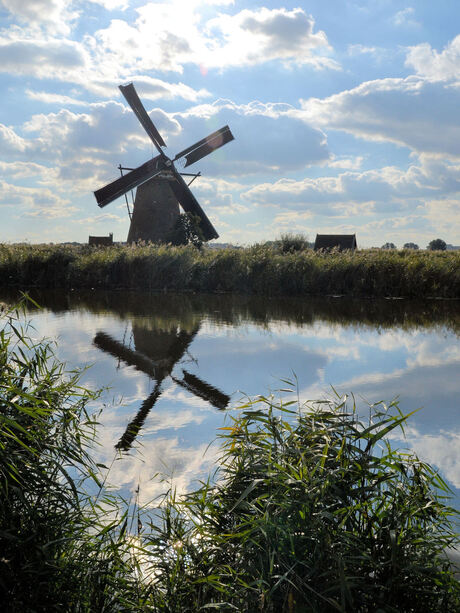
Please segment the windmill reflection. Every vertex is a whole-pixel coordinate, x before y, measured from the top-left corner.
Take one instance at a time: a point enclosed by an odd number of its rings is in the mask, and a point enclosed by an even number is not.
[[[182,379],[172,375],[173,369],[182,360],[199,329],[199,324],[195,324],[191,331],[184,330],[175,325],[170,330],[150,329],[146,326],[133,324],[133,339],[135,348],[133,349],[118,341],[105,332],[97,332],[93,341],[94,345],[103,351],[146,374],[156,383],[150,395],[144,400],[135,417],[131,421],[115,447],[124,451],[129,450],[143,425],[150,411],[161,395],[163,381],[169,376],[176,383],[194,395],[208,402],[215,407],[222,410],[226,408],[230,400],[228,395],[186,370],[182,370]]]

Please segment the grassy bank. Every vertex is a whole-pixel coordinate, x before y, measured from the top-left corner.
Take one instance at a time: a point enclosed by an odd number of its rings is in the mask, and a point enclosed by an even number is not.
[[[451,521],[459,514],[447,506],[447,486],[432,468],[413,455],[393,450],[383,438],[401,428],[407,420],[395,404],[372,406],[369,419],[361,423],[352,405],[340,398],[301,406],[264,397],[247,403],[221,431],[221,455],[216,478],[180,500],[170,491],[156,511],[126,510],[126,505],[103,485],[110,480],[110,469],[93,463],[89,451],[96,423],[87,410],[95,395],[79,387],[78,374],[65,372],[63,365],[53,359],[51,346],[33,342],[20,327],[17,313],[4,314],[0,340],[0,599],[6,612],[164,611],[170,613],[185,613],[211,609],[248,612],[325,613],[339,611],[343,613],[457,611],[460,606],[460,587],[444,551],[460,545]]]
[[[154,291],[169,290],[213,292],[217,291],[269,295],[327,295],[415,297],[460,298],[460,252],[431,252],[408,250],[365,250],[352,253],[316,253],[310,249],[288,253],[269,245],[258,245],[241,249],[231,248],[220,250],[205,249],[198,251],[192,247],[155,246],[115,246],[111,248],[97,248],[85,246],[13,245],[2,244],[0,248],[0,287],[17,287],[132,289]]]

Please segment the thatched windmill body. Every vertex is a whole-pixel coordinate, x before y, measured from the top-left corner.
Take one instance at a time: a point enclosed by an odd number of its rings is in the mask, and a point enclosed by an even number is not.
[[[219,237],[217,232],[191,191],[183,176],[190,176],[195,178],[201,174],[180,173],[173,163],[181,158],[185,158],[184,169],[230,141],[234,138],[229,127],[225,126],[180,152],[172,159],[168,158],[162,149],[166,144],[144,108],[132,83],[125,86],[119,86],[120,90],[158,151],[158,155],[136,168],[128,172],[116,180],[94,192],[99,207],[104,207],[119,197],[137,188],[127,241],[131,243],[141,240],[154,242],[164,240],[168,233],[173,227],[179,215],[179,204],[185,212],[198,216],[201,230],[206,241]]]

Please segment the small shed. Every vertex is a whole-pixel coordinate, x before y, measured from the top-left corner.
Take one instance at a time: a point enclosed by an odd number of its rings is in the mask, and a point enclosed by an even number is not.
[[[113,233],[111,233],[107,236],[91,236],[90,234],[88,243],[89,245],[102,246],[112,246],[113,244]]]
[[[355,234],[349,235],[326,235],[317,234],[314,247],[314,250],[330,250],[337,248],[339,251],[350,250],[354,251],[357,247],[356,236]]]

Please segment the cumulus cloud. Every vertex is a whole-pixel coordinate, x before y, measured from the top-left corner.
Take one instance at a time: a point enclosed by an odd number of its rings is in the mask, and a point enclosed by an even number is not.
[[[14,207],[15,213],[24,216],[67,217],[77,209],[68,206],[69,200],[48,188],[34,187],[26,187],[14,185],[0,180],[0,206]]]
[[[229,100],[219,100],[212,104],[197,106],[184,113],[177,113],[173,116],[180,122],[182,129],[170,143],[171,147],[180,150],[226,124],[230,127],[236,139],[201,162],[200,166],[204,167],[207,173],[216,173],[237,176],[242,176],[256,173],[302,169],[309,165],[327,161],[330,155],[325,134],[320,130],[312,127],[291,114],[292,107],[284,104],[265,104],[256,102],[245,105],[238,105]]]
[[[390,141],[398,145],[408,147],[416,152],[452,156],[460,156],[460,126],[458,122],[458,109],[460,105],[460,89],[450,84],[432,82],[414,76],[406,78],[390,78],[365,82],[357,87],[323,99],[313,98],[301,101],[302,111],[298,114],[311,124],[346,131],[358,137],[378,142]]]
[[[24,133],[36,134],[35,148],[40,148],[54,158],[71,159],[91,154],[100,159],[105,154],[109,157],[115,154],[125,153],[129,146],[144,146],[150,141],[130,108],[120,103],[111,101],[89,105],[87,113],[76,113],[63,109],[57,113],[42,114],[34,115],[23,127]],[[154,122],[163,134],[168,134],[178,129],[178,124],[165,113],[159,109],[155,109],[150,113]]]
[[[176,83],[150,76],[149,72],[174,71],[182,73],[186,65],[197,65],[204,73],[209,69],[223,70],[228,67],[258,65],[271,61],[280,61],[291,64],[308,64],[318,69],[327,68],[338,69],[339,65],[331,57],[332,52],[324,32],[314,30],[314,19],[301,9],[271,9],[243,10],[234,14],[219,14],[211,19],[202,16],[206,14],[196,8],[204,2],[184,2],[177,0],[170,2],[148,3],[136,9],[138,16],[134,22],[118,18],[111,20],[109,26],[87,35],[78,42],[65,38],[69,33],[68,25],[77,15],[65,10],[66,3],[61,0],[50,0],[47,10],[43,9],[44,0],[36,0],[26,3],[15,0],[4,0],[5,5],[15,17],[25,23],[25,27],[13,26],[0,32],[0,71],[46,79],[51,75],[55,79],[75,84],[98,96],[112,96],[118,82],[135,79],[144,88],[146,99],[170,99],[178,97],[194,102],[209,95],[206,89],[195,89],[182,82]],[[46,34],[31,26],[41,15],[42,24],[55,26]],[[106,8],[125,7],[123,2],[100,0]],[[206,4],[232,4],[224,0],[217,0]]]
[[[341,212],[335,205],[342,203],[368,203],[373,205],[371,210],[376,210],[375,203],[382,203],[385,211],[389,211],[395,203],[398,209],[409,198],[430,198],[436,193],[446,195],[460,191],[460,165],[437,160],[423,155],[418,165],[411,165],[406,171],[396,167],[385,167],[381,169],[358,172],[347,171],[335,176],[329,176],[313,179],[307,178],[300,180],[282,179],[273,183],[263,183],[252,187],[242,195],[247,200],[262,204],[273,204],[277,202],[284,202],[290,207],[312,205],[334,204],[336,211]]]
[[[125,221],[125,216],[121,217],[118,215],[111,213],[106,212],[101,214],[87,217],[79,219],[77,223],[82,225],[86,225],[105,224],[106,222],[110,222],[121,223]]]
[[[233,15],[223,14],[205,21],[195,9],[194,3],[160,3],[148,3],[137,9],[139,19],[132,25],[122,19],[114,19],[107,28],[98,30],[95,34],[94,51],[100,62],[109,62],[140,71],[157,70],[182,72],[184,65],[192,63],[207,69],[212,68],[222,69],[230,66],[253,65],[275,60],[300,64],[310,64],[317,68],[340,68],[330,56],[331,50],[324,31],[314,32],[314,19],[299,8],[291,10],[262,8],[254,11],[245,9]],[[125,40],[123,47],[118,44],[119,40]]]
[[[206,30],[211,33],[218,32],[225,42],[213,50],[212,57],[205,62],[208,66],[217,66],[253,64],[279,59],[298,64],[311,64],[317,68],[325,67],[339,69],[339,64],[325,55],[318,55],[314,52],[319,49],[326,52],[330,50],[326,35],[323,31],[314,32],[314,19],[300,8],[296,8],[290,11],[286,9],[269,9],[265,7],[255,11],[246,9],[235,15],[221,15],[209,21]]]
[[[12,179],[21,179],[33,177],[46,178],[51,179],[51,175],[54,180],[55,176],[52,169],[37,163],[20,161],[12,162],[6,162],[0,161],[0,177]]]
[[[3,124],[0,124],[0,150],[2,151],[3,155],[20,154],[24,153],[28,147],[28,142],[14,131],[14,129]]]
[[[427,214],[427,218],[430,222],[430,225],[437,234],[447,238],[451,236],[453,241],[458,245],[458,237],[460,232],[459,221],[459,211],[460,207],[458,198],[446,198],[444,199],[436,199],[428,200],[426,204]]]
[[[22,127],[23,137],[11,128],[0,124],[0,146],[3,152],[8,153],[10,160],[24,161],[24,155],[29,160],[34,159],[54,169],[54,174],[48,174],[46,178],[68,183],[66,188],[75,191],[92,191],[95,187],[119,176],[116,167],[121,161],[126,165],[137,165],[145,161],[151,154],[151,142],[130,108],[118,102],[87,104],[87,112],[79,113],[64,109],[56,113],[40,114],[34,115]],[[154,109],[151,113],[152,119],[165,137],[181,129],[177,121],[159,109]]]
[[[54,32],[65,34],[70,32],[72,22],[78,17],[78,12],[69,10],[69,2],[65,0],[0,0],[1,4],[8,10],[11,15],[17,18],[22,22],[33,28],[44,27]]]
[[[69,40],[53,39],[47,40],[24,38],[15,38],[0,36],[0,71],[24,75],[30,75],[40,78],[49,78],[51,74],[57,80],[78,80],[78,72],[86,69],[89,64],[88,55],[81,44]]]
[[[6,36],[0,36],[0,72],[28,75],[40,79],[49,79],[50,75],[57,80],[76,84],[96,96],[113,98],[118,92],[119,81],[134,81],[141,91],[143,98],[149,100],[181,98],[193,102],[210,96],[210,92],[203,88],[197,90],[181,82],[176,83],[144,75],[134,75],[122,71],[115,65],[111,64],[111,58],[101,58],[100,66],[95,62],[91,48],[87,48],[81,43],[63,39],[43,39],[29,36],[20,31],[13,30]],[[26,94],[32,98],[54,104],[70,105],[85,104],[69,96],[43,92],[34,92],[29,89]]]
[[[458,35],[440,52],[432,48],[429,43],[423,43],[409,48],[406,59],[406,66],[413,68],[418,75],[422,76],[434,81],[444,81],[453,80],[458,83],[460,79],[460,35]]]

